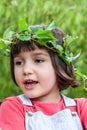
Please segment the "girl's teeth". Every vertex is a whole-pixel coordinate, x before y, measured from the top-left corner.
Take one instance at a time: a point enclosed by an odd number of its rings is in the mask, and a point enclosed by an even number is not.
[[[25,85],[33,85],[37,83],[36,81],[27,81],[26,80]]]

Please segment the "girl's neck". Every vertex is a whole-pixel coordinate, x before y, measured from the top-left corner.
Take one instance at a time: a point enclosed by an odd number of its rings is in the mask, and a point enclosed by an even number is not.
[[[34,101],[46,103],[56,103],[60,102],[62,98],[60,92],[58,95],[58,93],[52,97],[48,96],[50,97],[45,96],[40,98],[32,99],[30,100]]]

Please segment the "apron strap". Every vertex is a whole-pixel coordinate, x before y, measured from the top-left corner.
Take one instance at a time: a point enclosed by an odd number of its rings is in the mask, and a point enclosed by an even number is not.
[[[26,95],[23,94],[18,96],[24,105],[33,106],[32,102],[31,101]]]
[[[63,95],[62,96],[64,100],[65,106],[68,107],[73,106],[77,106],[76,102],[72,99]]]

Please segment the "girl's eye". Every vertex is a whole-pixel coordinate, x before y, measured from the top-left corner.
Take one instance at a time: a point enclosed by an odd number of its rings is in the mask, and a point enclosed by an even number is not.
[[[41,63],[45,61],[42,59],[36,59],[35,62],[37,63]]]
[[[23,63],[23,61],[17,61],[16,60],[15,65],[22,65]]]

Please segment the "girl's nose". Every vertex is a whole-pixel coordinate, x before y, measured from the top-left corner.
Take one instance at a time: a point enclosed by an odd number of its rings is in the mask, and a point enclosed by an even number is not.
[[[24,75],[33,74],[33,69],[32,65],[25,65],[23,69],[23,71]]]

